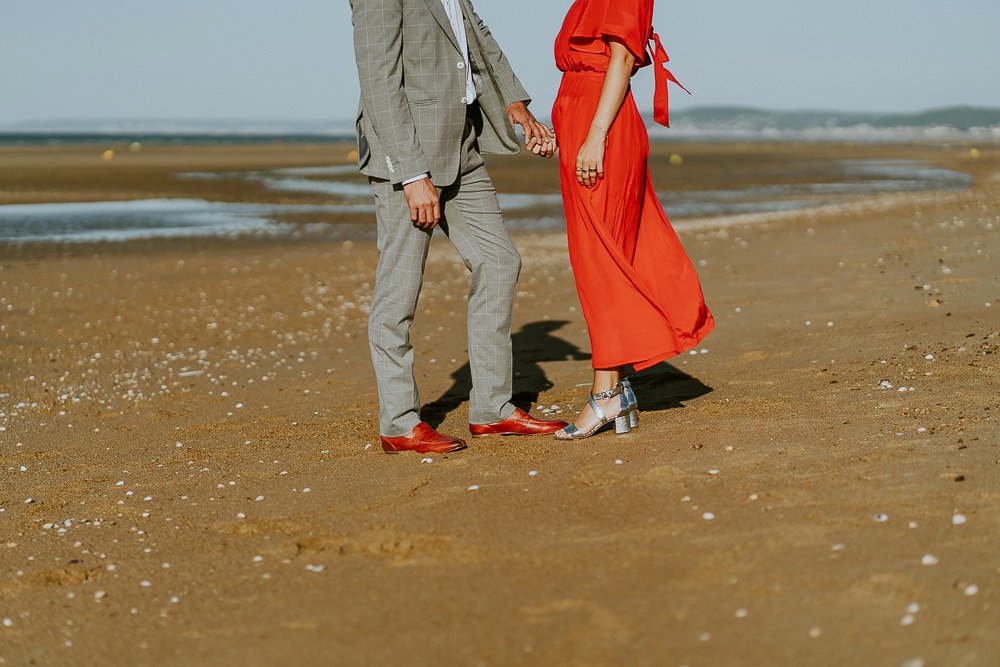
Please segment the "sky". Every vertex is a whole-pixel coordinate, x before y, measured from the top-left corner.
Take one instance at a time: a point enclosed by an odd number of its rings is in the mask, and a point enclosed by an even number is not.
[[[0,11],[0,125],[26,120],[163,118],[168,119],[287,119],[349,121],[356,110],[358,93],[348,0],[2,0]],[[867,0],[815,1],[657,0],[654,23],[670,51],[672,71],[694,92],[693,98],[676,92],[671,99],[675,109],[706,105],[744,105],[781,109],[912,111],[957,104],[1000,107],[1000,3],[995,0]],[[552,43],[571,0],[475,0],[476,9],[491,28],[533,98],[536,115],[547,117],[560,80],[552,58]],[[652,103],[652,81],[647,71],[633,83],[640,106]]]

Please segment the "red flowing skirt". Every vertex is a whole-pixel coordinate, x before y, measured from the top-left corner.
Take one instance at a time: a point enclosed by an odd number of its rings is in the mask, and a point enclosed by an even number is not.
[[[698,276],[660,204],[653,187],[648,170],[649,138],[630,89],[609,134],[604,166],[605,176],[593,189],[579,184],[575,174],[577,154],[589,131],[600,96],[604,72],[566,72],[553,111],[553,120],[560,143],[560,171],[571,263],[592,346],[592,364],[596,369],[630,365],[639,371],[691,349],[714,329],[714,320],[705,303]]]

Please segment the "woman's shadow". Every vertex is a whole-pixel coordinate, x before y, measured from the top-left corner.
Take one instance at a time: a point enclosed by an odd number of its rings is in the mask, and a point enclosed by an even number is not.
[[[540,366],[541,362],[564,361],[588,361],[592,356],[573,344],[552,334],[570,322],[563,320],[546,320],[528,323],[512,336],[514,378],[512,403],[526,412],[537,402],[540,394],[554,386]],[[712,389],[691,376],[665,363],[631,376],[633,386],[639,396],[641,408],[647,412],[684,406],[682,402],[708,394]],[[472,388],[470,364],[466,362],[452,373],[453,384],[438,398],[422,407],[421,418],[433,428],[438,428],[447,416],[467,401]]]

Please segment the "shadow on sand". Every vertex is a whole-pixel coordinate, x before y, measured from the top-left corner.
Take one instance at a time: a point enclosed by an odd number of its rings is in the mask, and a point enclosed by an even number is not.
[[[518,407],[527,411],[537,402],[540,393],[555,386],[540,367],[541,362],[562,361],[588,361],[591,357],[589,353],[553,334],[569,322],[564,320],[535,321],[524,326],[512,336],[514,377],[512,402]],[[630,377],[643,411],[656,411],[682,407],[684,402],[709,394],[713,389],[668,363],[663,363]],[[447,416],[467,401],[472,388],[470,366],[468,361],[451,374],[453,384],[439,397],[421,409],[421,418],[433,428],[438,428]]]
[[[711,393],[713,389],[675,366],[665,362],[630,376],[631,382],[639,401],[640,408],[644,413],[684,407],[684,403]]]
[[[591,357],[577,346],[552,334],[569,323],[564,320],[535,321],[524,326],[512,336],[513,358],[513,404],[526,411],[538,400],[540,393],[554,387],[553,383],[547,377],[539,364],[543,362],[568,360],[587,361]],[[450,413],[467,401],[472,388],[470,366],[468,361],[452,373],[453,384],[436,400],[422,407],[421,418],[432,427],[437,428]]]

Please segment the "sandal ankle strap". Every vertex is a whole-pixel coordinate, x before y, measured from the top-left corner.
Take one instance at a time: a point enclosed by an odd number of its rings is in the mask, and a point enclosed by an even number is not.
[[[622,387],[619,385],[614,388],[614,389],[601,392],[595,394],[591,394],[591,398],[595,400],[607,400],[615,397],[616,396],[620,395],[622,391]]]

